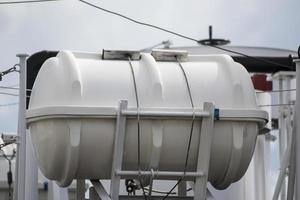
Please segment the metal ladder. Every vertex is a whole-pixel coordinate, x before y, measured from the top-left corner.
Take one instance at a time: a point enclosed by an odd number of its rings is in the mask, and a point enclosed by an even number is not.
[[[115,139],[114,144],[110,191],[109,195],[99,180],[91,180],[93,186],[90,190],[90,200],[108,200],[131,199],[144,199],[144,196],[120,196],[120,182],[121,178],[136,178],[140,175],[145,176],[152,176],[154,171],[126,171],[122,170],[123,156],[125,141],[126,119],[128,117],[138,116],[137,110],[128,109],[128,100],[121,100],[119,103],[119,107],[116,120]],[[195,181],[194,197],[186,197],[170,196],[169,199],[183,199],[206,200],[206,193],[208,177],[208,173],[210,158],[213,130],[215,110],[212,103],[205,102],[202,110],[195,113],[195,117],[201,119],[201,127],[200,131],[197,167],[195,172],[189,172],[159,171],[155,171],[155,177],[159,177],[160,180],[165,179],[169,180],[172,179],[177,179],[184,176],[186,180],[191,180]],[[193,118],[193,112],[189,110],[175,111],[165,110],[160,108],[152,111],[140,109],[139,114],[140,118],[149,117],[156,119],[170,117]],[[165,196],[152,196],[152,200],[161,199]]]

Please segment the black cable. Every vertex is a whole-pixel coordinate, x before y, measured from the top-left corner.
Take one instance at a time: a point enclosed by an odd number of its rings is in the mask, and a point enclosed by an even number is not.
[[[261,58],[257,57],[250,56],[246,54],[239,52],[227,49],[219,46],[211,45],[205,45],[207,46],[219,49],[220,50],[226,51],[232,53],[240,55],[251,59],[266,63],[266,64],[270,64],[285,68],[286,68],[294,70],[294,68],[290,66],[280,64],[280,63],[275,62]]]
[[[177,61],[184,76],[187,87],[190,100],[191,105],[193,110],[193,116],[191,124],[191,128],[190,130],[188,143],[185,162],[183,173],[184,172],[183,176],[179,178],[177,182],[166,195],[166,196],[163,197],[163,200],[165,200],[173,191],[183,179],[187,170],[187,168],[189,157],[190,150],[193,133],[194,128],[195,116],[195,109],[193,100],[192,95],[190,88],[190,86],[186,73],[181,63],[177,60]]]
[[[2,5],[17,4],[32,3],[40,3],[54,1],[62,1],[60,0],[28,0],[24,1],[8,1],[0,2],[0,6],[2,3]]]
[[[198,43],[196,44],[200,44],[200,40],[190,37],[184,35],[167,29],[154,25],[147,23],[139,21],[124,15],[110,10],[104,8],[91,3],[84,0],[77,0],[85,4],[103,11],[120,17],[137,24],[149,27],[163,31],[177,36],[182,38],[196,42]],[[231,50],[221,47],[214,45],[210,45],[203,45],[215,48],[228,52],[237,54],[254,60],[262,62],[262,63],[271,64],[285,68],[294,70],[294,68],[290,66],[280,64],[280,63],[275,62],[261,58],[254,57],[243,53]]]
[[[173,31],[168,30],[164,28],[162,28],[158,26],[147,23],[142,22],[126,16],[122,14],[106,9],[102,7],[98,6],[86,1],[82,0],[77,0],[79,1],[86,4],[90,6],[101,10],[109,13],[120,17],[135,23],[141,25],[146,26],[160,30],[171,34],[176,35],[183,38],[197,42],[199,41],[197,40],[192,38],[175,32]]]
[[[141,171],[140,150],[141,152],[140,143],[140,118],[139,111],[140,107],[138,95],[136,80],[135,75],[131,61],[131,59],[129,56],[128,59],[132,75],[133,79],[135,95],[137,108],[137,120],[138,144],[138,170],[139,174],[138,176],[139,180],[142,190],[144,198],[147,200],[147,198],[142,181],[140,171]]]

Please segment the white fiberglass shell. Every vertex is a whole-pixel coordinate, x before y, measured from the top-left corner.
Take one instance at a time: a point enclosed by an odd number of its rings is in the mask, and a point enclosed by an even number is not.
[[[33,87],[27,118],[31,136],[41,171],[48,178],[56,181],[62,186],[68,186],[73,179],[110,179],[111,172],[117,108],[120,100],[128,100],[128,108],[136,108],[136,103],[133,79],[128,60],[102,60],[100,54],[74,53],[67,51],[62,51],[55,57],[48,59],[43,65],[39,72]],[[189,56],[187,61],[181,63],[187,75],[195,107],[202,109],[204,102],[212,102],[218,109],[230,109],[257,110],[255,92],[248,73],[243,66],[233,61],[230,56],[222,55],[206,55],[204,56]],[[208,180],[218,189],[225,188],[242,177],[250,162],[259,130],[259,123],[250,119],[242,121],[233,118],[233,120],[215,121]],[[150,53],[141,54],[141,60],[132,61],[135,76],[140,107],[145,108],[192,109],[185,78],[177,62],[157,62]],[[141,121],[141,168],[149,170],[151,168],[163,171],[183,171],[187,146],[191,123],[191,119],[166,119],[162,120],[149,119]],[[123,166],[124,170],[137,170],[137,133],[136,118],[127,119]],[[196,166],[201,119],[195,123],[188,165],[188,170],[195,170]]]

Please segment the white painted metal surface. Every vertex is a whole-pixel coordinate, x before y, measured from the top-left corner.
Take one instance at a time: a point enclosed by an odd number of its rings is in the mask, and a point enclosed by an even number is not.
[[[29,109],[27,114],[28,124],[41,170],[47,178],[58,181],[61,186],[68,186],[73,179],[109,179],[111,174],[115,121],[118,102],[123,99],[128,100],[128,108],[134,110],[136,106],[133,83],[128,61],[120,60],[102,60],[100,54],[78,53],[64,51],[59,53],[57,57],[48,59],[43,65],[38,75],[33,88]],[[225,188],[242,177],[246,170],[251,159],[260,125],[258,118],[263,122],[267,118],[264,114],[260,115],[256,102],[254,90],[248,72],[239,64],[234,62],[229,56],[221,55],[212,55],[208,56],[189,56],[188,61],[182,63],[189,79],[192,95],[195,102],[195,112],[202,110],[204,102],[213,102],[218,108],[222,109],[220,114],[227,115],[223,120],[215,122],[208,179],[217,189]],[[192,112],[189,100],[187,87],[182,73],[177,62],[158,62],[149,54],[142,54],[141,60],[132,62],[137,81],[137,87],[141,106],[146,114],[158,108],[166,110],[182,112]],[[148,117],[141,120],[141,168],[148,170],[152,168],[164,171],[182,171],[184,163],[191,119],[179,118],[175,116],[158,120]],[[137,134],[135,118],[128,118],[127,123],[123,167],[127,170],[135,170],[137,166]],[[195,170],[199,137],[197,133],[193,135],[188,170]],[[196,123],[194,129],[196,133],[200,131],[200,123]],[[243,116],[231,110],[246,110]]]
[[[38,168],[34,154],[33,149],[32,142],[29,137],[28,137],[26,141],[26,165],[25,172],[26,170],[25,178],[26,182],[25,187],[25,200],[38,200]],[[30,133],[26,132],[27,136],[29,136],[29,134]]]
[[[291,147],[292,139],[291,141],[292,133],[292,107],[288,104],[293,104],[292,98],[293,91],[288,92],[281,92],[277,95],[279,96],[278,103],[283,106],[278,107],[279,133],[279,149],[280,169],[272,199],[279,199],[283,200],[287,198],[287,177],[288,173],[287,173],[291,151]],[[291,88],[291,83],[295,76],[295,72],[280,71],[272,76],[273,81],[278,82],[278,89],[282,91],[287,90],[291,90],[296,87]]]
[[[266,140],[266,135],[259,135],[257,139],[256,145],[252,160],[243,178],[237,182],[230,185],[227,189],[220,191],[216,190],[211,187],[209,189],[216,200],[226,200],[230,199],[247,200],[270,200],[273,192],[269,187],[273,185],[270,181],[271,172],[270,171],[271,164],[270,153],[270,145],[271,141]],[[271,105],[271,95],[268,93],[257,93],[257,103],[260,105]],[[266,111],[271,115],[271,107],[262,107],[262,109]],[[265,127],[271,129],[271,121]]]
[[[26,113],[26,70],[27,66],[26,59],[29,56],[26,54],[18,54],[17,57],[19,57],[20,61],[19,65],[20,67],[19,80],[20,87],[19,94],[19,100],[18,123],[18,131],[19,141],[17,149],[16,173],[16,179],[14,185],[14,199],[18,200],[19,199],[25,198],[26,194],[25,186],[26,182],[25,183],[26,165],[26,117],[25,119]]]
[[[300,158],[300,119],[299,115],[300,109],[300,59],[298,59],[294,61],[296,64],[296,104],[295,108],[296,120],[295,122],[296,126],[296,166],[296,189],[296,199],[300,199]]]
[[[69,198],[68,192],[68,188],[62,188],[57,185],[54,181],[49,181],[48,184],[48,191],[47,200],[68,200]],[[83,200],[83,198],[81,199],[76,199],[79,200]]]

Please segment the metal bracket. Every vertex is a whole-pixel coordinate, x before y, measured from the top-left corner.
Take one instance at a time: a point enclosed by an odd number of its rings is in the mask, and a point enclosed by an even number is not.
[[[220,109],[216,108],[214,110],[214,120],[220,120]]]
[[[141,59],[141,55],[139,51],[133,51],[115,50],[104,50],[103,48],[102,55],[102,59],[105,60],[128,60],[129,57],[132,60],[139,60]]]
[[[188,59],[188,53],[187,51],[169,50],[153,50],[151,54],[157,62],[158,61],[173,61],[178,62],[176,61],[182,62],[186,62]]]

